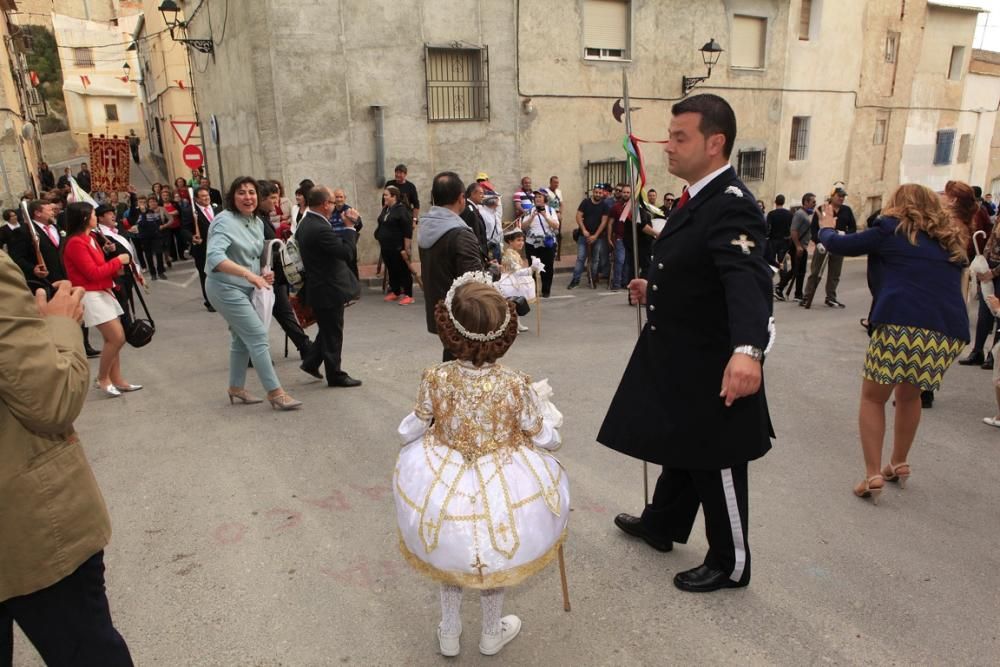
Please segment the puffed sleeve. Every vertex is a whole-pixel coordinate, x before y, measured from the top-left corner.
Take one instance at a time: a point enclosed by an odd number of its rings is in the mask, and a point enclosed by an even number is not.
[[[398,433],[404,445],[412,442],[421,437],[432,422],[433,416],[431,396],[431,388],[434,376],[433,369],[426,369],[424,373],[419,387],[417,401],[413,411],[408,414],[401,422],[398,428]]]
[[[523,431],[531,437],[532,442],[535,446],[553,451],[558,450],[561,445],[561,437],[558,430],[562,424],[562,415],[551,402],[552,391],[546,379],[532,384],[527,378],[523,388],[521,419],[520,424]]]

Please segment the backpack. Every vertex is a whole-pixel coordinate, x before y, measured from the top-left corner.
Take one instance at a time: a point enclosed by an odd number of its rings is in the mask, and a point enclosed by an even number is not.
[[[305,271],[297,241],[294,235],[287,239],[280,249],[281,259],[281,263],[287,282],[292,290],[297,291],[303,287]]]

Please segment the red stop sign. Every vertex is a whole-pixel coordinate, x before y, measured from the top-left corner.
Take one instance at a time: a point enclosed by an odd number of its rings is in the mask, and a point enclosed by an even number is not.
[[[185,145],[182,151],[182,158],[186,166],[191,169],[196,169],[202,166],[204,162],[204,156],[203,152],[199,146],[191,144]]]

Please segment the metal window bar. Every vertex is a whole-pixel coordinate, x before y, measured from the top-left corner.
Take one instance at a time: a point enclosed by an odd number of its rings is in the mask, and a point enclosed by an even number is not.
[[[425,46],[427,121],[444,122],[451,121],[490,120],[488,47],[476,48],[441,48]]]
[[[764,179],[766,159],[766,150],[751,149],[739,151],[737,160],[738,166],[738,175],[741,180],[746,181],[759,181]]]
[[[589,191],[592,186],[597,183],[609,183],[613,186],[626,180],[626,162],[613,159],[598,161],[588,161],[586,166],[587,168],[587,182],[585,185],[585,191]]]
[[[946,165],[951,163],[955,132],[954,130],[943,130],[937,132],[934,159],[932,164],[939,165]]]
[[[789,160],[802,160],[806,159],[808,150],[809,123],[809,117],[793,117]]]

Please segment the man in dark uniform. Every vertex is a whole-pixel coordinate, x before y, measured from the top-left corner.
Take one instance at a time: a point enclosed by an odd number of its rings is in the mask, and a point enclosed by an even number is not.
[[[735,115],[727,102],[718,96],[705,94],[689,98],[673,106],[667,150],[670,172],[691,184],[686,194],[678,200],[662,233],[655,241],[647,280],[637,279],[628,284],[631,297],[647,304],[647,320],[597,438],[603,445],[663,467],[652,500],[640,517],[622,514],[615,518],[616,526],[661,551],[671,551],[674,542],[687,542],[699,505],[703,508],[709,550],[702,565],[675,575],[674,584],[683,590],[701,592],[748,585],[750,577],[750,554],[748,546],[747,463],[770,450],[771,427],[762,381],[762,355],[768,341],[768,323],[771,306],[771,272],[764,258],[765,224],[755,199],[728,163],[736,133]]]

